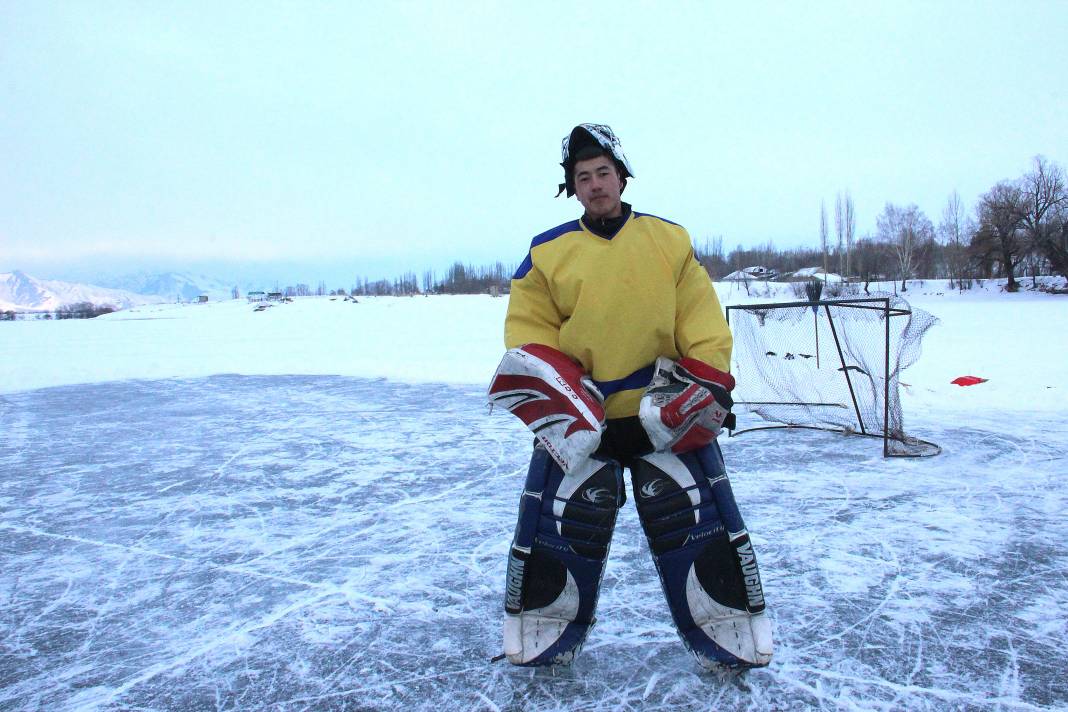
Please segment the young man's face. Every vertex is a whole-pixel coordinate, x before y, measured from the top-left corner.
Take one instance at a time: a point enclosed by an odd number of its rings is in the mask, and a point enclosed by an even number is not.
[[[614,161],[606,155],[576,162],[574,170],[574,181],[576,196],[585,209],[588,216],[595,219],[617,217],[622,214],[621,197],[622,183]]]

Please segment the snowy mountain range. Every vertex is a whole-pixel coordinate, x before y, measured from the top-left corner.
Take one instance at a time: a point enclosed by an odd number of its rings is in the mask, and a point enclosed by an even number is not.
[[[0,310],[23,311],[52,311],[66,305],[87,302],[97,305],[110,305],[119,309],[166,301],[163,297],[136,293],[131,291],[86,284],[38,279],[16,270],[9,273],[0,273]]]
[[[233,286],[218,279],[200,274],[169,272],[162,273],[140,272],[118,276],[100,274],[88,278],[93,283],[38,279],[16,269],[9,273],[0,273],[0,310],[27,311],[52,311],[62,306],[82,302],[88,302],[98,305],[108,304],[120,309],[146,304],[181,301],[195,301],[200,295],[206,295],[213,301],[231,299]]]
[[[173,272],[160,273],[138,272],[120,276],[99,276],[93,280],[106,288],[123,290],[138,294],[158,296],[169,302],[178,301],[192,301],[203,295],[207,295],[213,301],[231,298],[233,285],[207,275]]]

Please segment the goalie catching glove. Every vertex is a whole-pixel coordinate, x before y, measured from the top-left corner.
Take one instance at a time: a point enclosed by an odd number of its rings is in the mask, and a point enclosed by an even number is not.
[[[489,387],[488,398],[491,404],[500,404],[523,421],[564,471],[570,473],[583,464],[599,445],[605,419],[604,399],[590,378],[579,365],[557,349],[541,344],[528,344],[507,351],[500,364]]]
[[[692,358],[683,358],[676,362],[663,356],[656,360],[653,377],[640,403],[639,418],[656,451],[687,452],[705,446],[715,439],[726,422],[728,427],[733,426],[733,417],[730,412],[733,402],[730,393],[736,384],[732,375]]]

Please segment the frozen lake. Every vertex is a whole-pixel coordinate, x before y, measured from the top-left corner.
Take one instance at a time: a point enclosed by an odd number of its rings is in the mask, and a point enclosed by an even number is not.
[[[487,416],[481,387],[407,384],[354,378],[301,376],[217,376],[203,379],[135,381],[61,387],[0,395],[0,709],[75,709],[434,709],[687,710],[710,709],[1038,709],[1068,705],[1064,652],[1068,647],[1068,505],[1068,429],[1060,413],[942,417],[905,411],[908,431],[942,445],[943,455],[926,460],[883,460],[879,441],[814,432],[759,431],[724,441],[728,470],[759,554],[778,649],[771,667],[732,679],[701,673],[674,633],[631,502],[622,512],[604,584],[598,623],[574,669],[531,671],[489,661],[499,651],[505,559],[531,442],[520,424],[501,410]]]

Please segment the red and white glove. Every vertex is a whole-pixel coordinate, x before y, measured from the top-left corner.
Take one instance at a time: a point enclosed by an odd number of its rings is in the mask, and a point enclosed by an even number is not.
[[[733,376],[695,359],[682,357],[677,363],[665,357],[659,357],[655,365],[653,378],[640,402],[639,418],[656,451],[669,450],[677,454],[703,447],[716,438],[730,414],[733,403],[730,393],[736,384]]]
[[[489,387],[488,398],[491,404],[499,404],[521,419],[535,434],[552,457],[569,473],[582,464],[599,446],[605,419],[603,397],[581,366],[558,350],[541,344],[528,344],[507,351],[500,364]]]

